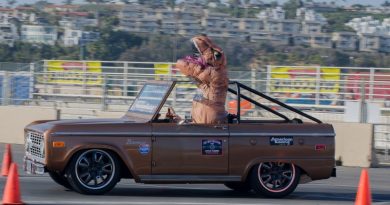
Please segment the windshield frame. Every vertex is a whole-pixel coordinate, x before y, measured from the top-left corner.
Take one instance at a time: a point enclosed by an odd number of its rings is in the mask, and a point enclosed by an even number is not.
[[[142,121],[149,122],[156,118],[156,117],[160,111],[166,100],[170,94],[176,83],[175,81],[146,81],[143,86],[139,92],[137,96],[129,107],[127,113],[126,111],[125,117],[129,118],[130,119],[134,118],[138,119],[142,119]],[[157,106],[154,111],[154,113],[144,113],[135,111],[131,111],[131,109],[138,101],[142,94],[144,89],[150,85],[163,86],[167,86],[168,88]]]

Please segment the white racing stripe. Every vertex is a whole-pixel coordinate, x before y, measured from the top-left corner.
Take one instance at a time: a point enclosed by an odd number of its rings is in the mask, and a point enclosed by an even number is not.
[[[106,201],[84,201],[80,202],[64,201],[23,201],[27,204],[62,204],[66,205],[83,204],[108,205],[106,204],[115,205],[123,205],[121,204],[127,205],[125,204],[132,205],[152,205],[150,204],[157,205],[235,205],[239,204],[246,205],[270,205],[267,203],[268,204],[260,203],[244,203],[240,202],[236,203],[220,203],[200,202],[164,202],[148,201],[150,202],[141,201],[137,202],[133,201],[129,202],[129,201],[120,202]]]
[[[158,185],[146,184],[128,183],[122,183],[121,185],[127,186],[125,185],[134,186],[149,187],[169,189],[182,189],[199,190],[229,190],[231,189],[221,187],[221,188],[203,187],[188,187],[184,186],[170,185]]]
[[[332,196],[327,196],[315,194],[312,194],[308,195],[304,195],[301,197],[299,198],[304,199],[309,196],[310,197],[315,197],[329,199],[337,199],[344,200],[353,201],[356,199],[353,197],[348,197]],[[386,204],[390,204],[390,202],[389,201],[377,200],[375,198],[376,203],[372,203],[375,204],[380,204],[378,203],[382,204],[382,203]]]
[[[298,185],[298,187],[315,186],[322,186],[337,187],[341,187],[348,188],[357,189],[358,185],[359,184],[353,185],[343,185],[333,184],[317,183],[306,183],[308,184],[304,184]],[[387,191],[388,187],[389,186],[383,185],[374,185],[376,186],[371,185],[371,189],[386,189]]]

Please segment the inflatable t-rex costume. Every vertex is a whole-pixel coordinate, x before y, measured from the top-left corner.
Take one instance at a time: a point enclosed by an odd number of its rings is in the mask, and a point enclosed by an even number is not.
[[[194,123],[211,124],[224,123],[227,118],[227,113],[225,110],[225,104],[229,81],[226,66],[226,59],[222,49],[216,45],[205,35],[198,35],[191,39],[194,51],[194,56],[188,56],[183,59],[178,60],[176,66],[183,74],[194,79],[197,83],[198,88],[202,94],[194,97],[192,108],[192,118]]]

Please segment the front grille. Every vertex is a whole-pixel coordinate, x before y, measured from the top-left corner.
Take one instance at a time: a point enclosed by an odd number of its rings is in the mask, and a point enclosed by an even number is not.
[[[35,132],[29,131],[26,136],[26,151],[32,155],[40,158],[44,158],[45,157],[44,146],[44,138],[43,134]]]

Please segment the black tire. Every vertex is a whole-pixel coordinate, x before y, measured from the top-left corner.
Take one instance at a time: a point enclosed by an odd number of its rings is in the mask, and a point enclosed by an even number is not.
[[[58,184],[68,189],[72,190],[72,188],[68,181],[67,182],[67,178],[63,175],[60,174],[56,172],[48,171],[49,175],[53,180],[54,181]]]
[[[249,183],[245,182],[228,182],[223,184],[225,185],[225,186],[235,191],[240,192],[249,192],[251,189],[251,187]]]
[[[99,149],[91,149],[79,152],[73,157],[67,169],[68,182],[74,190],[80,193],[84,194],[95,195],[99,195],[103,194],[112,190],[120,179],[120,164],[115,154],[112,153],[112,152]]]
[[[264,162],[254,167],[251,173],[251,186],[256,193],[267,197],[274,198],[281,198],[286,196],[293,192],[296,188],[299,182],[300,176],[300,169],[295,165],[290,163],[274,162]]]

